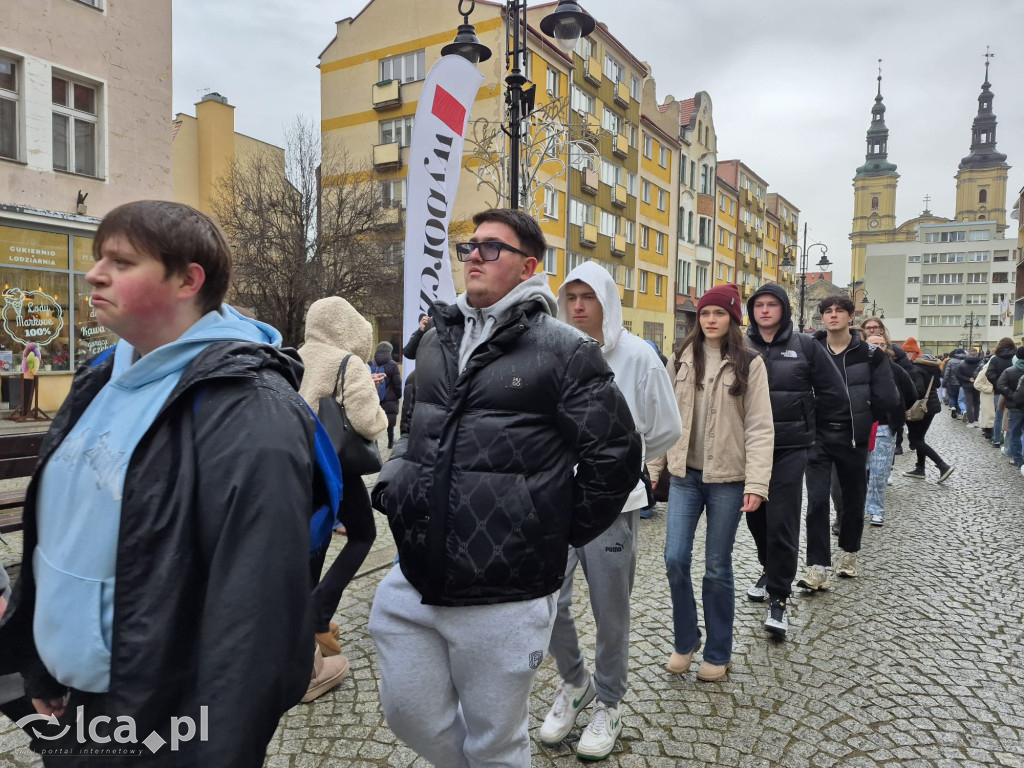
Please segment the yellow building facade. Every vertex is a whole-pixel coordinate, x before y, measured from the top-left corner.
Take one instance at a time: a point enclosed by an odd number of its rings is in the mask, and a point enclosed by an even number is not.
[[[251,153],[267,152],[283,175],[285,164],[284,149],[234,131],[234,108],[225,97],[217,93],[208,93],[195,106],[196,116],[177,113],[172,124],[172,159],[174,199],[209,213],[213,213],[213,201],[218,193],[218,186],[236,161]]]

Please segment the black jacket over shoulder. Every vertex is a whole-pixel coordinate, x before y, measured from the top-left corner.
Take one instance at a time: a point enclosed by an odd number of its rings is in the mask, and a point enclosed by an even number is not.
[[[139,764],[150,766],[262,767],[267,745],[283,712],[298,702],[308,687],[312,658],[308,568],[309,518],[313,502],[315,421],[296,391],[302,368],[296,358],[265,344],[230,342],[212,344],[193,360],[133,453],[125,476],[117,550],[110,684],[105,715],[134,717],[138,740],[155,731],[168,741],[171,718],[188,716],[200,724],[200,707],[207,707],[209,740],[192,739],[173,753],[167,748]],[[9,620],[0,634],[5,653],[17,652],[29,696],[54,699],[66,690],[46,672],[35,650],[32,632],[35,592],[32,559],[37,540],[37,491],[48,460],[110,377],[113,355],[96,366],[81,368],[41,447],[39,464],[27,491],[24,513],[24,557]]]
[[[508,320],[472,353],[460,375],[458,359],[465,318],[457,306],[437,305],[433,314],[436,329],[425,334],[417,353],[417,393],[410,434],[401,440],[380,474],[373,492],[374,506],[387,516],[398,548],[401,571],[429,605],[458,606],[523,601],[551,594],[562,586],[569,545],[582,547],[615,521],[641,473],[641,443],[628,408],[595,341],[550,316],[537,301],[527,300],[513,309]]]
[[[941,412],[941,406],[937,390],[941,387],[943,373],[940,361],[933,357],[926,355],[921,355],[912,361],[915,385],[921,398],[927,397],[927,413],[934,414]]]
[[[876,420],[888,424],[888,418],[900,404],[900,395],[895,384],[888,357],[883,350],[862,340],[859,331],[851,328],[852,339],[846,349],[839,355],[832,355],[827,346],[827,332],[823,330],[815,333],[814,338],[823,348],[830,362],[834,364],[845,382],[848,395],[846,406],[849,410],[845,413],[823,398],[819,398],[817,415],[822,422],[852,421],[854,438],[856,444],[867,444],[870,436],[871,426]]]
[[[1006,399],[1006,407],[1016,410],[1024,410],[1024,388],[1020,384],[1024,371],[1012,365],[1002,372],[996,384],[996,391]]]
[[[844,383],[840,378],[836,369],[826,357],[827,353],[809,334],[794,333],[788,296],[779,285],[767,284],[758,289],[748,301],[747,307],[750,324],[747,331],[748,345],[763,358],[767,371],[775,432],[775,450],[794,448],[809,448],[814,444],[816,427],[816,396],[832,401],[846,403],[847,397]],[[782,326],[771,342],[764,342],[754,318],[753,309],[756,297],[770,294],[779,300],[783,308]]]
[[[1003,371],[1012,366],[1015,353],[1015,348],[1005,347],[996,351],[989,360],[986,372],[987,377],[994,387]]]
[[[974,389],[973,379],[977,370],[981,364],[982,358],[980,354],[972,353],[967,355],[956,369],[954,374],[961,389]]]

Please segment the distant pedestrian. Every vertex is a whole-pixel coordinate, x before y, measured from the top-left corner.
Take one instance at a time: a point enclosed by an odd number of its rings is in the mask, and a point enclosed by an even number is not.
[[[926,413],[923,419],[915,421],[909,421],[907,426],[909,447],[916,452],[917,458],[915,467],[902,474],[915,479],[925,479],[926,459],[930,459],[939,470],[938,483],[945,482],[953,472],[956,467],[946,463],[932,447],[924,440],[935,415],[941,412],[941,405],[936,391],[941,380],[940,365],[937,359],[929,355],[923,354],[916,338],[910,337],[901,345],[915,366],[916,384],[920,397],[927,397]]]
[[[651,465],[651,476],[657,476],[666,461],[671,472],[665,554],[673,611],[673,650],[667,664],[668,671],[681,675],[688,671],[694,654],[702,645],[691,573],[694,536],[700,519],[706,512],[706,534],[702,602],[707,641],[697,678],[708,682],[722,680],[731,666],[735,604],[732,553],[741,515],[756,511],[767,498],[772,469],[774,429],[765,362],[746,346],[742,329],[742,311],[737,285],[729,284],[708,289],[698,303],[698,321],[668,365],[682,421],[682,436],[665,456]]]
[[[399,367],[392,357],[393,347],[390,342],[383,341],[378,344],[373,359],[367,363],[378,386],[379,402],[387,416],[388,423],[387,427],[388,449],[393,448],[394,442],[394,429],[397,422],[403,386]]]

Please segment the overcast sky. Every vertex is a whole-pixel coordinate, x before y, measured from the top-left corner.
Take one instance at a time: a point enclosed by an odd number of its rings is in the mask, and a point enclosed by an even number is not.
[[[585,0],[582,4],[638,58],[651,64],[660,101],[670,94],[683,100],[704,89],[712,96],[720,160],[740,158],[801,210],[801,219],[810,225],[810,239],[826,243],[840,283],[848,281],[853,193],[851,182],[856,167],[864,162],[865,138],[876,88],[877,59],[882,59],[890,161],[898,165],[897,219],[901,222],[920,214],[927,193],[934,215],[954,215],[956,165],[969,151],[971,126],[983,77],[986,45],[995,53],[990,72],[997,119],[997,145],[1011,166],[1007,210],[1024,184],[1024,94],[1019,87],[1024,65],[1024,0],[861,0],[857,3],[834,0],[717,0],[711,4],[678,0]],[[357,15],[366,0],[174,0],[174,111],[194,114],[193,104],[209,89],[224,94],[236,108],[236,131],[281,145],[285,128],[298,114],[319,121],[318,56],[333,38],[336,20]],[[451,0],[450,25],[458,24],[457,0]]]

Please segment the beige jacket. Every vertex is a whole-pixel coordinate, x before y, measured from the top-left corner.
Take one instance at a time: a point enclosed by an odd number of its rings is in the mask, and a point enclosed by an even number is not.
[[[705,449],[703,479],[704,483],[744,482],[744,492],[767,499],[773,461],[774,441],[774,428],[765,364],[757,355],[751,360],[746,394],[741,398],[728,395],[728,389],[736,379],[734,369],[728,358],[724,359],[709,391],[703,392],[708,408],[704,440]],[[672,380],[683,427],[682,435],[667,454],[668,469],[672,475],[681,477],[686,474],[688,449],[693,420],[695,386],[692,347],[688,347],[681,357],[677,371],[674,357],[670,358],[666,367]],[[652,478],[657,478],[666,461],[665,455],[648,464]]]
[[[381,407],[376,388],[373,383],[367,363],[373,352],[373,334],[371,324],[364,318],[342,297],[332,296],[313,302],[307,314],[304,345],[297,349],[305,368],[299,393],[316,413],[320,398],[330,396],[334,390],[340,364],[346,354],[353,354],[346,366],[344,390],[338,393],[337,401],[343,404],[352,427],[366,439],[376,439],[388,426],[387,416]]]

